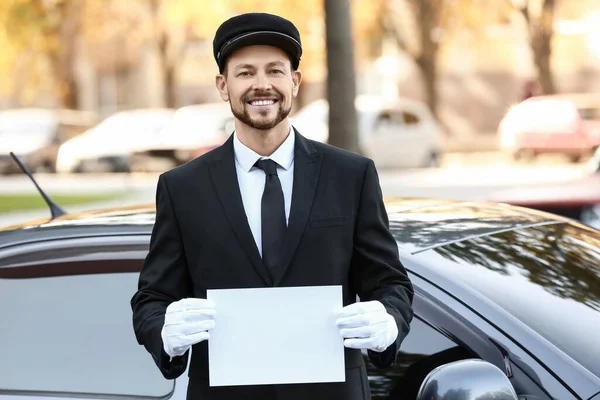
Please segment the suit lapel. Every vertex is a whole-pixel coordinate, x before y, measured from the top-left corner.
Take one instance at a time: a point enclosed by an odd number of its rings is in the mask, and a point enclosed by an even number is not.
[[[278,286],[282,279],[292,259],[304,231],[311,207],[316,189],[321,165],[321,155],[310,142],[298,133],[294,128],[295,136],[294,171],[292,199],[289,220],[284,243],[284,247],[281,259],[282,264],[274,277],[274,285]]]
[[[238,183],[233,148],[233,134],[216,152],[213,159],[210,163],[210,170],[214,185],[219,198],[223,206],[232,229],[235,233],[240,244],[249,257],[254,267],[268,286],[272,286],[272,280],[260,256],[252,233],[249,226],[245,212]]]

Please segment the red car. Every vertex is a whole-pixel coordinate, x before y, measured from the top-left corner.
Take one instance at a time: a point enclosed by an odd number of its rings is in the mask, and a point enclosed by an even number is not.
[[[557,182],[541,184],[498,191],[489,196],[486,200],[524,207],[547,212],[580,221],[585,224],[600,230],[600,173],[595,173],[565,182]]]
[[[565,154],[574,162],[592,154],[600,144],[600,98],[593,95],[572,95],[540,96],[530,98],[511,108],[504,117],[498,127],[498,134],[501,148],[505,151],[511,153],[516,160],[526,158],[531,159],[541,154]]]

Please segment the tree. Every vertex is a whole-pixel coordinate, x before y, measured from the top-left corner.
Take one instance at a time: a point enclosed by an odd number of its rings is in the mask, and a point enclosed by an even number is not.
[[[192,41],[201,40],[212,42],[214,34],[219,25],[228,18],[236,14],[247,12],[269,12],[291,18],[300,23],[299,30],[303,30],[317,12],[315,5],[318,0],[307,0],[301,3],[296,3],[280,0],[273,0],[269,2],[250,0],[233,0],[212,3],[207,1],[187,0],[140,0],[150,12],[147,27],[148,35],[156,44],[161,66],[166,105],[174,108],[177,104],[177,79],[178,71],[184,59],[187,49]],[[305,52],[310,60],[311,51]]]
[[[552,94],[556,93],[556,88],[552,72],[551,63],[551,58],[552,48],[551,43],[554,32],[555,0],[539,0],[535,1],[527,0],[508,0],[513,7],[521,14],[525,21],[528,33],[528,37],[533,56],[533,61],[537,71],[538,81],[542,90],[543,94]]]
[[[360,148],[358,138],[357,115],[355,107],[356,87],[356,82],[354,64],[354,57],[350,16],[350,6],[348,0],[325,0],[326,47],[327,51],[327,97],[329,105],[329,144],[360,154]]]
[[[494,2],[490,2],[475,0],[386,0],[380,14],[381,23],[387,34],[392,36],[401,50],[413,59],[420,72],[425,92],[426,102],[433,113],[437,115],[439,101],[437,88],[439,56],[440,47],[458,31],[469,31],[476,34],[487,22],[498,18]]]
[[[152,37],[156,44],[161,67],[165,106],[173,108],[177,106],[177,93],[176,76],[178,68],[185,54],[186,47],[191,35],[191,30],[189,25],[185,27],[179,38],[176,38],[176,34],[169,29],[169,25],[166,20],[163,14],[167,5],[163,0],[148,0],[150,11]]]
[[[86,0],[56,0],[52,1],[34,0],[21,0],[19,1],[7,1],[3,6],[8,7],[5,21],[8,34],[11,42],[21,49],[33,49],[45,57],[49,63],[52,73],[56,95],[62,107],[77,109],[79,105],[78,88],[75,72],[75,67],[77,39],[81,29],[81,13]]]
[[[383,16],[383,22],[393,36],[399,48],[413,59],[421,73],[425,91],[427,103],[433,113],[437,115],[438,101],[436,86],[438,74],[438,62],[439,36],[435,36],[436,28],[440,27],[442,11],[446,0],[390,0],[384,10]]]
[[[19,103],[22,97],[24,85],[24,74],[17,74],[17,69],[23,70],[22,65],[31,65],[23,63],[29,55],[14,44],[11,37],[8,33],[6,29],[0,29],[0,47],[2,51],[0,54],[0,77],[5,78],[0,80],[0,92],[7,95],[12,94],[14,103]],[[10,17],[9,12],[11,4],[10,0],[0,3],[0,26],[6,26]]]

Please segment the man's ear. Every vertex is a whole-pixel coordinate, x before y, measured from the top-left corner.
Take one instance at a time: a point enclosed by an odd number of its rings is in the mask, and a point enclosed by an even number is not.
[[[227,85],[226,80],[226,76],[222,74],[218,74],[215,79],[216,87],[223,101],[229,101],[229,97]]]
[[[294,70],[296,71],[292,71],[293,87],[293,89],[292,94],[294,98],[298,95],[300,85],[302,78],[302,74],[301,70]]]

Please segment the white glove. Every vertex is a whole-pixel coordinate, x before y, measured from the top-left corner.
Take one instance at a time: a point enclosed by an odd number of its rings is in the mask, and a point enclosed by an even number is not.
[[[387,311],[381,302],[377,301],[370,301],[368,302],[360,302],[351,304],[343,308],[336,319],[336,324],[340,330],[340,334],[345,338],[344,343],[345,347],[357,349],[366,349],[381,353],[397,340],[398,330],[395,320]]]
[[[164,350],[170,357],[180,356],[190,349],[191,346],[202,341],[209,339],[210,335],[209,330],[215,328],[215,323],[214,319],[216,314],[215,304],[212,300],[195,298],[187,298],[171,303],[166,310],[165,319],[161,334]]]

